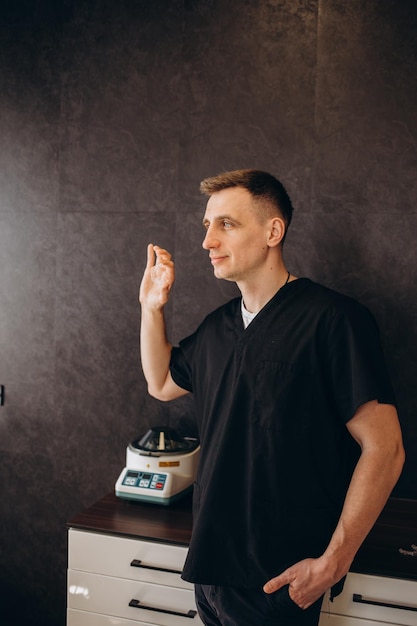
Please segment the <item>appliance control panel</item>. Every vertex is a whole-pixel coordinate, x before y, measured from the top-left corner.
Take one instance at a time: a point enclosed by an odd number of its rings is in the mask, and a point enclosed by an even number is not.
[[[132,488],[141,488],[159,491],[163,491],[167,478],[167,474],[155,473],[127,469],[121,484],[124,486]]]

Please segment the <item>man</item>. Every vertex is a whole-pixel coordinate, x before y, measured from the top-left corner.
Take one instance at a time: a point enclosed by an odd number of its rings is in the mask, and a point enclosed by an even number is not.
[[[213,626],[312,626],[318,624],[322,595],[331,587],[333,595],[339,593],[354,556],[376,520],[400,474],[405,458],[393,393],[384,364],[376,323],[368,311],[355,301],[304,278],[296,278],[286,269],[281,248],[292,216],[292,204],[282,184],[271,175],[255,170],[236,170],[202,181],[201,190],[209,197],[203,221],[206,232],[202,247],[208,251],[216,278],[235,281],[242,295],[211,313],[192,335],[173,348],[167,339],[163,311],[174,281],[174,267],[170,254],[156,245],[148,245],[148,259],[140,290],[142,311],[141,340],[142,364],[150,395],[165,401],[193,392],[201,446],[199,470],[194,490],[193,533],[182,577],[195,583],[197,607],[204,623]]]

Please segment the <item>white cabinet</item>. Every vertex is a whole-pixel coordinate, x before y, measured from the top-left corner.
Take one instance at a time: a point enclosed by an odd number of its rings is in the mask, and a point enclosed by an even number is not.
[[[192,585],[180,578],[188,547],[147,540],[142,540],[70,528],[69,534],[68,601],[67,626],[202,626],[196,610]],[[367,575],[350,572],[347,577],[343,592],[331,603],[327,593],[323,602],[319,626],[417,626],[417,581]]]
[[[186,547],[127,538],[79,530],[71,528],[69,532],[69,549],[67,626],[155,626],[202,626],[197,613],[194,598],[193,586],[180,578],[187,551]]]
[[[69,521],[69,554],[67,626],[202,626],[196,610],[192,585],[182,580],[180,576],[185,560],[192,529],[191,500],[186,498],[169,507],[153,506],[141,502],[130,503],[110,493]],[[401,550],[414,544],[417,525],[417,500],[394,499],[388,502],[379,520],[365,541],[354,562],[354,571],[348,574],[343,593],[330,603],[328,595],[324,599],[319,626],[417,626],[417,580],[416,559]],[[372,575],[355,572],[372,572]]]
[[[415,581],[368,575],[350,572],[347,577],[343,592],[331,603],[327,593],[323,602],[319,626],[381,626],[382,624],[394,626],[417,626],[417,582]]]
[[[156,626],[147,622],[141,622],[123,619],[112,616],[107,616],[99,614],[76,610],[77,609],[68,609],[67,614],[67,623],[72,625],[81,626]]]

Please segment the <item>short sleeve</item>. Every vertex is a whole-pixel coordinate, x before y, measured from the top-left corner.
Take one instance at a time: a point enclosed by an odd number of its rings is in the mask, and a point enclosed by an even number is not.
[[[171,352],[170,367],[171,376],[175,383],[182,388],[190,392],[193,392],[192,379],[192,373],[190,365],[180,344],[180,347],[173,347]]]
[[[385,404],[396,404],[395,396],[387,370],[378,328],[374,318],[367,308],[352,300],[348,300],[344,307],[338,306],[333,309],[327,320],[325,336],[321,335],[321,342],[325,349],[325,364],[327,376],[330,380],[331,389],[336,406],[340,415],[344,422],[348,422],[354,415],[361,405],[372,400]]]

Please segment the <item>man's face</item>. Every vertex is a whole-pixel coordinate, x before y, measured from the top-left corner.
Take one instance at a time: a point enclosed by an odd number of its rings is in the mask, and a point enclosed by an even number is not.
[[[216,192],[209,198],[203,220],[203,224],[206,229],[206,235],[202,244],[203,248],[209,251],[210,259],[214,269],[214,275],[218,278],[239,282],[255,279],[266,266],[269,249],[267,244],[270,225],[268,219],[265,224],[261,224],[252,207],[252,197],[248,191],[239,187],[233,187]]]

